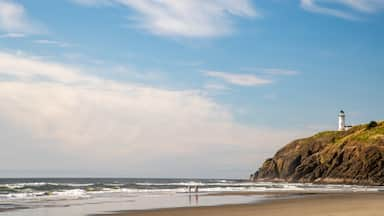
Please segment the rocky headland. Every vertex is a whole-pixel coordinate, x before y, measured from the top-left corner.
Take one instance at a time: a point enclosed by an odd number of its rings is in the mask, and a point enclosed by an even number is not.
[[[274,157],[266,160],[258,171],[251,175],[252,180],[257,181],[282,181],[286,182],[351,184],[374,185],[384,185],[384,121],[380,122],[372,122],[368,124],[355,126],[346,131],[330,131],[322,132],[310,137],[293,141],[285,146],[276,153]]]

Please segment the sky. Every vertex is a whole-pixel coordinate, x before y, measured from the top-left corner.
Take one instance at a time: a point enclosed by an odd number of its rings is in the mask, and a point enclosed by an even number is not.
[[[337,130],[337,113],[343,108],[347,116],[347,124],[354,125],[383,119],[384,113],[384,1],[380,0],[253,0],[60,0],[54,1],[0,0],[0,131],[1,152],[0,177],[135,177],[246,178],[281,147],[295,139],[305,137],[324,130]]]

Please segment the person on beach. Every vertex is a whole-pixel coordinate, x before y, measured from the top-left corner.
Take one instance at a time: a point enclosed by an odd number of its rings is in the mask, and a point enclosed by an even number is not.
[[[196,185],[194,189],[194,192],[197,193],[199,192],[199,187]]]

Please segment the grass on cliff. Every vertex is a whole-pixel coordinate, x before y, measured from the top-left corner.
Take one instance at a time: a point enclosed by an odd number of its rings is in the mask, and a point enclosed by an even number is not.
[[[369,124],[358,125],[353,127],[346,131],[327,131],[316,134],[310,139],[327,139],[331,140],[328,145],[324,152],[320,156],[320,160],[322,164],[327,161],[332,157],[334,153],[340,150],[345,144],[350,143],[355,143],[361,146],[368,146],[373,145],[379,141],[384,140],[384,121],[376,123],[377,125],[373,127],[369,127]]]
[[[374,141],[375,140],[384,138],[384,122],[380,122],[377,126],[369,129],[367,124],[366,127],[361,133],[355,135],[354,138],[359,141],[370,143],[370,141]]]
[[[327,136],[333,136],[337,134],[339,132],[337,131],[325,131],[321,132],[313,136],[313,138],[315,138]]]
[[[346,131],[338,132],[340,131],[335,131],[334,134],[336,137],[335,144],[339,145],[344,143],[347,141],[354,141],[358,142],[362,144],[371,144],[370,140],[371,141],[377,140],[378,138],[380,139],[384,137],[384,121],[377,123],[377,125],[373,127],[370,127],[370,124],[364,124],[355,126]],[[336,138],[339,137],[339,139]]]

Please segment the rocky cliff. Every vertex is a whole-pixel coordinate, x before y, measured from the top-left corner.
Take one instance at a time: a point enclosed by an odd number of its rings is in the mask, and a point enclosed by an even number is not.
[[[372,122],[369,124],[356,126],[346,131],[332,131],[322,132],[311,137],[297,140],[285,146],[276,153],[274,157],[266,160],[258,171],[251,176],[254,181],[276,181],[299,182],[330,183],[357,184],[384,185],[384,122]]]

